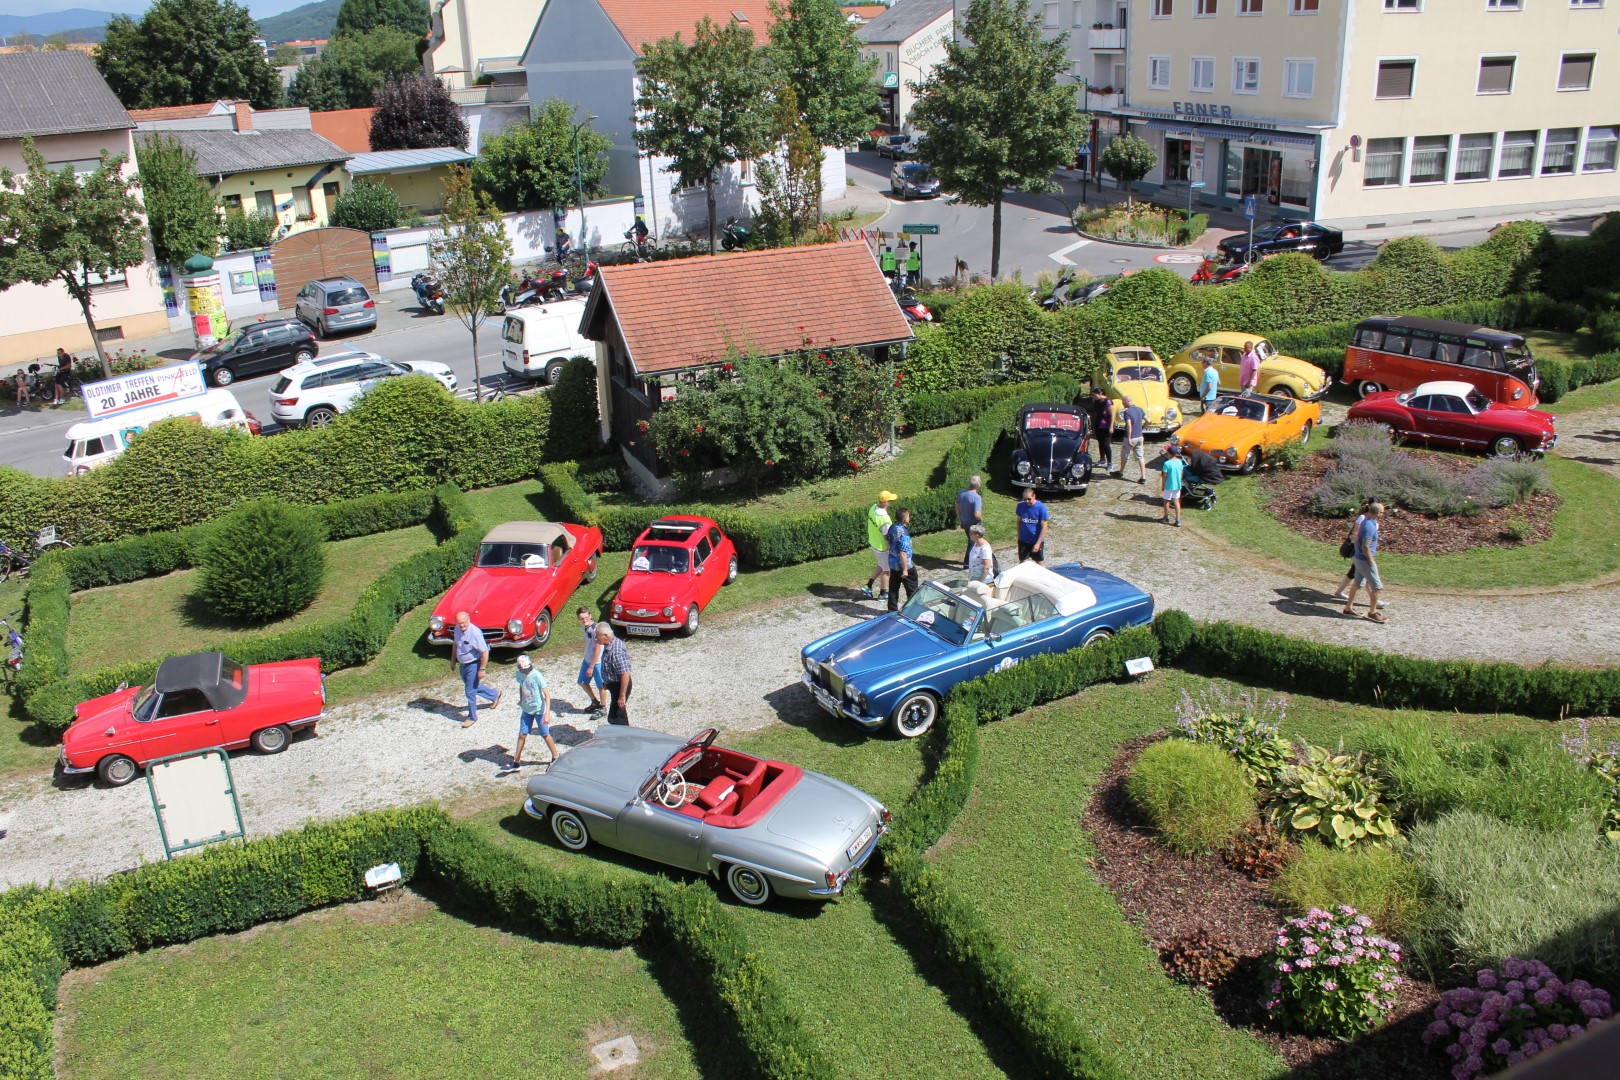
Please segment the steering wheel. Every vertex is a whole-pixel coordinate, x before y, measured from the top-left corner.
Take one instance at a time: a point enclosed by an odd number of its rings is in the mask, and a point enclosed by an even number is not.
[[[679,810],[688,800],[690,786],[679,772],[673,772],[660,779],[654,794],[666,808]]]

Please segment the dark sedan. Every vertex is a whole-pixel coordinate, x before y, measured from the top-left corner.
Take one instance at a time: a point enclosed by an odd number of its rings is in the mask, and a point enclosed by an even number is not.
[[[940,196],[940,184],[938,179],[932,175],[926,164],[913,161],[901,161],[896,163],[891,172],[891,192],[894,196],[905,199],[917,197],[928,198]]]
[[[1070,492],[1083,495],[1088,489],[1093,462],[1085,451],[1088,435],[1088,416],[1081,408],[1064,404],[1031,404],[1020,410],[1017,423],[1017,447],[1013,455],[1011,480],[1016,487],[1032,487],[1039,491]]]
[[[1254,231],[1252,247],[1246,233],[1227,237],[1219,242],[1218,249],[1224,258],[1233,262],[1247,262],[1263,256],[1292,251],[1302,251],[1321,261],[1340,253],[1344,245],[1342,231],[1312,222],[1283,222]]]

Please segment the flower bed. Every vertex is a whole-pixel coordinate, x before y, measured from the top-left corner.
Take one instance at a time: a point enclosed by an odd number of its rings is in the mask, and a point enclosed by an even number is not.
[[[1115,206],[1095,212],[1076,214],[1075,229],[1087,236],[1104,240],[1150,246],[1173,247],[1186,246],[1202,235],[1208,226],[1208,214],[1194,214],[1189,218],[1185,211],[1144,203],[1136,203],[1129,207]]]

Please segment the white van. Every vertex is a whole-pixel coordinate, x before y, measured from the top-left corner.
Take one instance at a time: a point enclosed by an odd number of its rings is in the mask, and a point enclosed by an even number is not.
[[[503,366],[514,375],[554,384],[568,358],[578,355],[595,358],[595,343],[581,336],[579,330],[585,307],[584,299],[572,299],[516,309],[507,312],[502,329]]]
[[[210,389],[203,395],[158,405],[115,416],[78,422],[67,429],[68,445],[64,455],[68,475],[82,474],[120,455],[144,429],[163,419],[182,417],[213,427],[234,428],[256,434],[260,428],[257,421],[243,409],[232,392],[221,389]]]

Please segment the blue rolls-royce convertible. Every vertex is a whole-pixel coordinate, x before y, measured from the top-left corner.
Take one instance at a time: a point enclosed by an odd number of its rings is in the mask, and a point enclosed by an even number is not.
[[[1073,563],[1048,568],[1026,561],[1003,572],[991,583],[969,581],[963,573],[925,582],[900,612],[871,619],[813,642],[802,650],[803,681],[824,709],[870,731],[888,725],[898,736],[916,738],[933,726],[943,697],[958,683],[1011,666],[1031,655],[1071,650],[1152,620],[1154,597],[1112,574]]]

